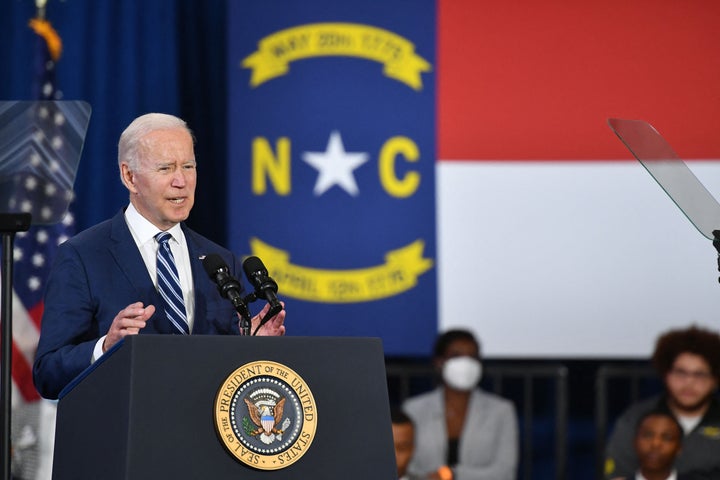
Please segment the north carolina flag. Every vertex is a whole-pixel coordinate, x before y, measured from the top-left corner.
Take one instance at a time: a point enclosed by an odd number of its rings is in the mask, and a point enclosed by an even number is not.
[[[714,0],[666,1],[507,1],[445,0],[418,2],[399,0],[343,4],[321,0],[299,3],[277,0],[259,5],[231,2],[230,68],[231,248],[262,253],[279,275],[280,296],[286,295],[300,334],[381,335],[388,354],[427,354],[436,330],[457,326],[473,329],[483,341],[484,354],[499,357],[646,356],[658,332],[691,323],[714,325],[720,302],[714,248],[692,226],[607,126],[607,118],[641,119],[653,124],[711,192],[720,192],[720,98],[717,85],[720,72],[720,3]],[[433,238],[420,228],[437,232],[436,241],[402,251],[415,267],[395,277],[412,280],[401,293],[370,298],[354,279],[363,266],[393,265],[378,254],[410,246],[412,238]],[[427,161],[432,147],[434,155],[434,201],[378,204],[367,201],[385,171],[402,177]],[[380,137],[390,138],[394,129],[420,146],[416,164],[401,155],[391,156],[403,171],[383,170]],[[371,56],[355,47],[381,44],[398,58],[423,60],[431,67],[393,76]],[[325,278],[348,288],[348,304],[326,304]],[[329,179],[315,173],[340,157],[351,173]],[[262,176],[247,166],[253,156],[265,165]],[[367,42],[371,28],[383,32],[384,42]],[[314,38],[326,40],[336,56],[325,55]],[[422,108],[432,87],[436,109]],[[431,141],[420,129],[431,124]],[[421,179],[433,179],[433,172],[421,171]],[[437,312],[428,296],[437,296]],[[346,241],[332,241],[344,231]]]
[[[294,335],[382,337],[386,354],[424,354],[430,347],[437,331],[437,309],[435,225],[435,7],[434,0],[341,2],[322,0],[303,2],[269,0],[261,2],[230,2],[228,35],[229,95],[229,247],[236,252],[260,257],[279,286],[278,296],[286,301]]]

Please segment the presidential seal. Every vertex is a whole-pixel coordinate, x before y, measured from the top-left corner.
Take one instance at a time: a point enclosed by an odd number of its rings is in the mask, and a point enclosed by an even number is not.
[[[214,406],[215,427],[221,441],[230,454],[250,467],[263,470],[275,470],[284,468],[298,461],[309,449],[314,438],[317,424],[317,412],[314,398],[307,384],[296,372],[284,365],[270,361],[257,361],[243,365],[230,374],[219,389]]]

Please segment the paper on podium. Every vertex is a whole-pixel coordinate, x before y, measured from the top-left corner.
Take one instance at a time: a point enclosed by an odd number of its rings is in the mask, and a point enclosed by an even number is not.
[[[607,123],[614,132],[703,236],[714,241],[713,230],[720,230],[720,204],[703,185],[655,128],[645,121],[610,118]]]

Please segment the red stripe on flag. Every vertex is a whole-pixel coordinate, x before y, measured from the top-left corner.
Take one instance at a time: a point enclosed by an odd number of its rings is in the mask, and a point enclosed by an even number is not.
[[[44,309],[44,302],[40,301],[34,306],[28,310],[28,314],[36,328],[40,331],[41,321],[42,316]]]
[[[26,402],[38,400],[41,398],[34,386],[32,375],[32,370],[26,359],[17,347],[14,341],[12,343],[12,376],[19,391]]]
[[[720,72],[717,49],[720,44],[720,3],[716,0],[689,0],[678,2],[607,0],[552,0],[541,2],[529,0],[486,1],[466,0],[438,0],[438,150],[440,159],[521,160],[607,160],[632,158],[605,123],[608,117],[643,119],[654,125],[683,159],[720,158],[720,96],[716,87]]]

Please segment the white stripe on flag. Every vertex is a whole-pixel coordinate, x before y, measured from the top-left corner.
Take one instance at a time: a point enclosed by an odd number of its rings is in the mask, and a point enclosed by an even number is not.
[[[483,353],[490,356],[515,357],[647,357],[659,332],[695,323],[716,329],[720,302],[716,252],[710,241],[702,237],[638,162],[447,162],[438,162],[438,267],[440,330],[455,326],[472,327],[483,341]],[[720,162],[686,162],[711,193],[720,196]]]

